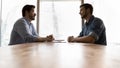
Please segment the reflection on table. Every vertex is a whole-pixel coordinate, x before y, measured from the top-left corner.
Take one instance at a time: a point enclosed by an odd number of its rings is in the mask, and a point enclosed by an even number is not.
[[[44,42],[46,43],[32,43],[20,44],[11,46],[3,47],[0,48],[0,68],[120,68],[120,53],[119,55],[120,50],[120,46],[116,45],[110,46],[106,46],[94,44],[84,43],[50,43]]]

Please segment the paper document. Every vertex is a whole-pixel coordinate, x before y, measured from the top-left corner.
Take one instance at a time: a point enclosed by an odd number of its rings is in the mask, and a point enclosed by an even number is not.
[[[66,43],[66,41],[64,40],[55,40],[52,42],[57,43]]]

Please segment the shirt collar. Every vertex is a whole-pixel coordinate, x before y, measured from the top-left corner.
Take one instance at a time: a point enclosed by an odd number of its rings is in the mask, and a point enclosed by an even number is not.
[[[27,19],[24,17],[23,17],[26,21],[28,25],[31,25],[31,22]]]

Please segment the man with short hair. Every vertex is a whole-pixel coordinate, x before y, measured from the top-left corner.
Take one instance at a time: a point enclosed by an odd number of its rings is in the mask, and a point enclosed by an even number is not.
[[[82,16],[80,17],[86,21],[83,26],[82,31],[81,31],[79,36],[77,37],[69,36],[68,38],[68,42],[78,42],[87,43],[91,43],[105,45],[107,44],[106,39],[106,31],[103,21],[99,18],[96,17],[92,15],[93,11],[93,8],[91,4],[85,3],[86,4],[82,4],[80,7],[80,13],[78,13]]]
[[[54,40],[53,36],[51,35],[50,35],[46,37],[39,37],[39,36],[35,30],[33,24],[31,22],[32,20],[36,20],[35,19],[36,14],[34,12],[35,6],[33,5],[25,5],[22,10],[22,15],[23,17],[16,21],[16,23],[14,25],[13,29],[11,33],[11,36],[9,45],[19,44],[23,43],[38,42],[42,42],[49,41],[50,42]]]

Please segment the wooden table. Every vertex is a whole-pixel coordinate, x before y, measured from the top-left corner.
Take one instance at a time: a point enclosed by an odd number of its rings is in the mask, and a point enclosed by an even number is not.
[[[47,43],[31,43],[16,45],[5,47],[0,47],[0,68],[120,68],[120,46],[116,45],[105,46],[92,44],[78,43],[49,43],[45,42]]]

